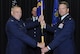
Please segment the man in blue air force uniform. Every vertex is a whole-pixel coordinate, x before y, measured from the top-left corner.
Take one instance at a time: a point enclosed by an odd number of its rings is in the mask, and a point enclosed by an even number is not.
[[[39,42],[41,42],[41,36],[42,32],[41,34],[41,28],[40,23],[39,25],[33,28],[30,28],[26,30],[28,31],[27,34],[35,40]],[[28,18],[26,21],[27,24],[33,22],[38,21],[37,11],[37,7],[33,7],[32,10],[31,14],[32,12],[32,18]],[[32,48],[30,45],[28,48],[29,54],[41,54],[41,49],[39,48]],[[32,23],[31,25],[33,25]]]
[[[28,45],[34,48],[39,47],[41,48],[44,47],[44,43],[39,43],[33,39],[29,36],[28,37],[26,27],[27,29],[30,28],[37,26],[38,23],[34,22],[35,23],[30,23],[33,25],[29,25],[31,24],[29,23],[25,25],[25,23],[20,19],[22,15],[22,12],[20,7],[16,6],[15,6],[11,8],[11,15],[12,15],[9,19],[6,24],[6,31],[8,39],[7,47],[6,50],[6,54],[29,54],[27,50],[28,50],[27,45]]]
[[[44,29],[46,29],[46,30],[51,32],[54,33],[54,38],[52,42],[41,50],[43,51],[41,52],[45,53],[49,51],[49,50],[53,50],[54,52],[54,54],[75,54],[75,50],[74,41],[74,35],[73,37],[74,33],[75,25],[74,21],[70,15],[69,14],[69,6],[67,2],[63,1],[61,3],[60,1],[59,8],[59,13],[61,16],[61,18],[58,24],[57,24],[52,27],[51,28],[48,24],[47,26],[43,20],[43,23],[42,24],[44,25]]]

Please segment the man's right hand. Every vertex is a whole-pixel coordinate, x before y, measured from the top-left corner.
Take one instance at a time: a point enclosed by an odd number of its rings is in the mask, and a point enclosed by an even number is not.
[[[44,48],[45,47],[45,43],[37,43],[37,47]]]

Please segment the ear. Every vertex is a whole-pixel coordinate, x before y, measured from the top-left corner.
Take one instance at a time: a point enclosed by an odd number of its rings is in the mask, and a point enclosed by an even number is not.
[[[11,11],[11,15],[13,15],[13,11]]]
[[[68,7],[67,12],[69,12],[69,8]]]

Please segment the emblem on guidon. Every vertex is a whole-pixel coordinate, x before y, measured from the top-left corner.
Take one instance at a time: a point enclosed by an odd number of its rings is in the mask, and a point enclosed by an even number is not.
[[[64,26],[64,22],[63,22],[59,24],[58,28],[62,29]]]
[[[60,16],[59,15],[58,11],[56,11],[54,15],[56,17]]]
[[[41,2],[38,2],[37,7],[37,8],[41,6]]]

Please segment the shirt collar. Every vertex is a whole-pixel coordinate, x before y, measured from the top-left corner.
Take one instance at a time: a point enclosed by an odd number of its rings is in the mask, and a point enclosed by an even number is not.
[[[62,20],[68,15],[70,14],[68,13],[66,14],[65,15],[61,17],[61,21]]]
[[[37,17],[32,16],[33,21],[38,20],[38,16],[35,16]]]

